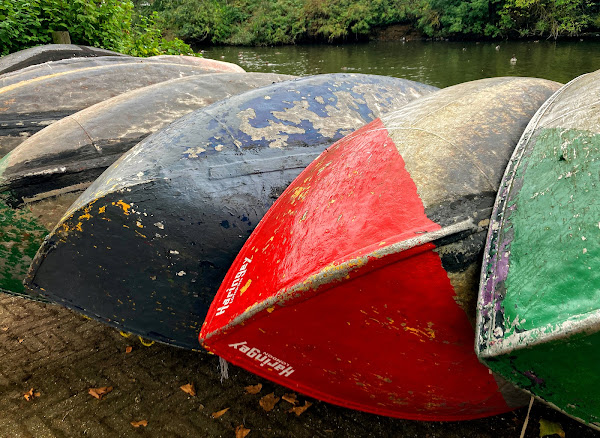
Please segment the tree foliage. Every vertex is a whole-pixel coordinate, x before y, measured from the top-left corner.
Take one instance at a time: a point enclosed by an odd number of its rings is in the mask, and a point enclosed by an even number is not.
[[[563,35],[575,35],[600,28],[600,2],[593,0],[0,0],[0,54],[49,42],[52,30],[69,30],[73,42],[101,47],[139,56],[148,56],[161,53],[191,53],[190,47],[177,38],[167,41],[163,35],[175,36],[189,42],[219,44],[270,45],[312,41],[331,41],[366,39],[379,28],[394,24],[405,24],[431,37],[557,37]]]
[[[502,24],[509,30],[522,36],[535,35],[548,35],[556,38],[560,35],[576,35],[594,25],[594,21],[600,20],[600,15],[597,3],[591,0],[506,0],[502,12]]]
[[[541,36],[556,37],[562,35],[573,35],[600,27],[600,2],[592,0],[203,0],[154,0],[149,6],[151,10],[157,11],[177,36],[190,41],[204,41],[216,44],[270,45],[292,43],[300,41],[332,41],[368,38],[377,28],[393,24],[408,24],[429,36],[443,37],[454,36],[480,37]]]
[[[163,38],[158,22],[159,14],[151,11],[148,15],[138,17],[134,12],[134,4],[129,0],[0,0],[0,54],[5,54],[36,45],[50,43],[52,31],[69,31],[72,43],[100,47],[138,56],[149,56],[164,53],[192,53],[191,48],[182,41],[177,39],[169,41]]]

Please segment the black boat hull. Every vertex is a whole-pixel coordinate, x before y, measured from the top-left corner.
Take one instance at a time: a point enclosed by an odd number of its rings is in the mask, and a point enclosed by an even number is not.
[[[165,343],[195,349],[199,347],[197,337],[209,306],[230,264],[255,226],[282,191],[319,153],[338,139],[385,112],[399,108],[415,98],[433,92],[436,88],[400,79],[362,75],[337,74],[312,77],[277,84],[237,96],[190,114],[145,140],[118,160],[80,197],[46,241],[36,257],[27,284],[45,297],[120,328]]]

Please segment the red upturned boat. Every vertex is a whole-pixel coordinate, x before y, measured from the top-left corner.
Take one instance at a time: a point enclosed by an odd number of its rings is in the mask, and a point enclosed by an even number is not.
[[[235,260],[212,304],[200,336],[201,343],[212,352],[263,377],[325,401],[378,414],[417,420],[465,420],[501,413],[523,404],[528,399],[479,363],[474,352],[474,313],[481,254],[492,204],[507,161],[529,119],[560,84],[538,79],[496,78],[457,85],[412,102],[399,111],[376,120],[331,146],[288,187],[262,220]]]

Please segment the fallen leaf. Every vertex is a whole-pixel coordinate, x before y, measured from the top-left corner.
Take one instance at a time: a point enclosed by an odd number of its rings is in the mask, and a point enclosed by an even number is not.
[[[240,425],[236,427],[235,432],[235,437],[238,438],[244,438],[250,433],[250,429],[246,429],[243,425]]]
[[[22,338],[18,339],[18,343],[20,344],[24,342],[24,339],[20,339]]]
[[[226,413],[230,408],[225,408],[225,409],[212,413],[212,417],[215,419],[220,417]]]
[[[196,391],[193,383],[190,383],[183,385],[179,388],[183,391],[191,396],[196,396]]]
[[[109,393],[113,390],[113,386],[109,386],[109,387],[89,388],[88,393],[99,400],[100,400],[104,397],[103,396]]]
[[[132,352],[133,348],[132,346],[127,346],[125,350],[126,354],[128,354]]]
[[[7,327],[2,327],[2,331],[6,332],[6,330],[7,332],[9,328]]]
[[[305,402],[304,406],[299,406],[291,408],[288,412],[293,412],[298,416],[299,416],[309,408],[312,404],[311,402],[305,401]]]
[[[248,394],[257,394],[261,391],[262,387],[262,384],[260,383],[256,384],[258,385],[254,385],[246,386],[245,389]]]
[[[262,408],[266,411],[268,412],[272,410],[278,402],[279,402],[280,398],[274,396],[274,393],[269,393],[271,394],[266,395],[260,399],[259,403]]]
[[[34,392],[34,388],[31,388],[28,392],[24,394],[24,398],[28,401],[34,400],[33,399],[41,396],[41,393],[39,392]]]
[[[540,431],[539,436],[542,437],[553,435],[557,435],[561,437],[561,438],[565,438],[565,433],[559,423],[552,422],[544,419],[539,420],[540,427]]]
[[[141,420],[139,421],[133,421],[130,423],[133,427],[138,428],[142,426],[142,427],[146,427],[148,425],[148,421],[146,420]]]
[[[282,397],[282,399],[293,405],[296,405],[297,401],[297,396],[295,393],[291,393],[289,394],[284,394]]]

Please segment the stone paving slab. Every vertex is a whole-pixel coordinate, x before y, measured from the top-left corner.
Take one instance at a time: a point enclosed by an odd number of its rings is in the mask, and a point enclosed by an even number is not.
[[[235,427],[242,425],[251,430],[249,437],[494,437],[518,437],[526,414],[526,409],[488,419],[451,423],[433,423],[397,420],[345,409],[298,395],[300,402],[309,401],[314,404],[300,416],[290,413],[291,404],[281,400],[271,412],[265,412],[259,405],[260,397],[272,392],[279,397],[291,391],[232,366],[228,367],[230,378],[221,382],[218,358],[203,352],[188,351],[158,344],[145,348],[136,337],[124,338],[118,331],[58,306],[33,302],[19,298],[0,295],[0,438],[135,437],[235,437]],[[536,402],[530,418],[526,437],[539,437],[538,419],[542,418],[561,423],[567,437],[596,437],[600,434]],[[113,390],[100,401],[88,394],[89,387],[113,386]],[[193,398],[181,390],[180,386],[191,382],[195,384],[198,394]],[[243,387],[263,383],[262,391],[256,395],[247,394]],[[24,395],[32,388],[41,395],[31,401],[25,400]],[[147,427],[133,428],[131,421],[148,420]],[[229,408],[223,416],[214,420],[212,413]],[[134,347],[130,354],[125,352],[128,346]]]

